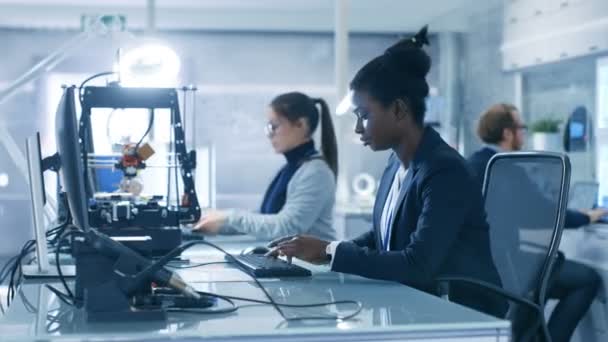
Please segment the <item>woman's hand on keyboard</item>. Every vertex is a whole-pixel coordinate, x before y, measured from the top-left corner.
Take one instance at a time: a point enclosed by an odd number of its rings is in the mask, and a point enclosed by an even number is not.
[[[288,239],[284,239],[276,244],[268,254],[270,256],[274,256],[283,255],[289,257],[287,258],[294,257],[315,264],[323,264],[328,261],[328,257],[326,253],[326,248],[329,242],[311,236],[301,235],[297,235]]]

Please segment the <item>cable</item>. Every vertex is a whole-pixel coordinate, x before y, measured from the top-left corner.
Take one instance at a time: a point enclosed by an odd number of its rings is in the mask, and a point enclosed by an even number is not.
[[[15,262],[10,272],[10,278],[8,286],[7,301],[7,306],[10,306],[11,300],[15,297],[16,289],[19,285],[21,278],[21,273],[19,272],[20,268],[20,263],[23,253],[20,256]]]
[[[324,319],[341,320],[345,320],[354,317],[362,310],[361,302],[348,300],[344,301],[336,301],[324,303],[306,304],[302,305],[294,304],[281,304],[276,302],[255,276],[248,272],[244,264],[220,247],[212,243],[202,240],[204,241],[192,241],[175,248],[164,256],[163,259],[167,259],[171,257],[182,253],[186,250],[196,245],[201,244],[209,246],[223,253],[230,261],[238,266],[245,273],[250,276],[265,295],[268,301],[263,301],[239,297],[222,296],[229,299],[235,299],[262,304],[267,304],[272,305],[279,314],[286,320]],[[304,308],[313,307],[319,307],[331,305],[338,305],[341,304],[354,304],[358,307],[352,314],[344,316],[340,315],[326,316],[303,316],[292,318],[285,315],[281,308],[282,307]],[[152,264],[151,267],[162,265],[162,259]],[[200,293],[206,295],[216,295],[211,293]]]
[[[0,272],[0,284],[4,282],[4,281],[9,275],[12,270],[12,266],[17,259],[18,259],[19,255],[14,255],[16,256],[11,257],[4,265]]]
[[[115,113],[118,109],[117,108],[113,108],[108,115],[107,119],[106,120],[106,135],[107,141],[109,141],[111,145],[115,145],[113,144],[115,143],[111,137],[111,133],[110,126],[111,123]]]
[[[46,283],[46,287],[58,296],[58,298],[68,305],[75,306],[75,297],[67,284],[61,268],[59,256],[61,248],[61,244],[64,240],[66,238],[73,235],[80,235],[83,233],[78,230],[73,230],[69,231],[64,231],[58,239],[56,248],[55,253],[55,262],[58,276],[66,292],[64,293],[52,286]]]
[[[74,302],[75,298],[66,281],[60,266],[59,253],[61,246],[61,244],[65,238],[74,235],[79,235],[84,234],[78,230],[67,230],[62,233],[57,242],[57,246],[55,252],[55,260],[57,272],[60,280],[63,285],[66,292],[66,296],[67,296]]]
[[[317,319],[346,320],[354,317],[362,311],[362,305],[359,301],[347,300],[327,302],[323,303],[305,304],[284,304],[276,302],[257,278],[246,270],[246,266],[233,256],[220,247],[212,243],[205,241],[193,241],[174,249],[174,251],[180,249],[184,251],[198,244],[201,244],[209,246],[223,253],[230,261],[238,266],[245,273],[251,277],[269,301],[265,301],[241,297],[220,295],[204,292],[199,292],[199,294],[210,296],[216,296],[219,298],[231,299],[251,302],[255,303],[272,305],[285,321]],[[339,305],[342,304],[353,304],[357,307],[354,312],[348,315],[316,316],[309,316],[289,317],[282,311],[281,307],[296,308],[301,308],[322,307],[330,305]]]
[[[87,83],[96,78],[110,75],[119,74],[110,70],[105,72],[97,73],[85,79],[78,88],[78,99],[81,106],[81,114],[78,132],[79,137],[81,140],[81,156],[84,167],[83,172],[85,179],[85,189],[87,194],[90,195],[92,185],[90,182],[89,174],[88,157],[89,150],[87,148],[88,141],[93,138],[88,136],[90,127],[91,126],[90,119],[91,114],[90,109],[84,111],[84,88]]]
[[[23,291],[19,291],[19,295],[24,306],[29,313],[37,313],[38,309],[28,300]]]
[[[23,272],[22,267],[24,259],[34,251],[36,242],[35,240],[27,240],[22,247],[18,255],[12,257],[5,263],[0,271],[0,284],[3,284],[8,277],[9,281],[7,285],[8,287],[6,303],[8,307],[14,298],[17,292],[17,290],[23,279]],[[47,239],[61,232],[65,229],[67,222],[64,222],[53,228],[48,230],[45,234]],[[4,313],[4,309],[0,299],[0,310]],[[36,260],[33,256],[30,261]],[[26,310],[28,303],[24,303],[26,306]]]
[[[71,298],[67,295],[49,284],[45,284],[46,288],[47,288],[51,291],[63,302],[71,306],[74,306],[74,304]]]
[[[108,72],[103,72],[95,74],[87,78],[82,82],[78,88],[79,90],[79,100],[81,104],[82,105],[84,98],[83,94],[84,88],[85,85],[92,80],[99,77],[113,75],[118,73],[111,71],[106,71]]]
[[[148,126],[145,132],[138,142],[137,143],[136,142],[135,149],[137,153],[137,150],[145,138],[149,134],[154,123],[154,119],[155,113],[154,108],[150,108],[149,111],[149,119]]]
[[[234,303],[234,301],[229,298],[223,296],[219,296],[214,294],[209,294],[208,297],[219,299],[229,304],[231,306],[224,308],[220,308],[212,309],[206,308],[202,309],[190,307],[182,307],[174,306],[162,308],[169,312],[193,313],[200,314],[225,314],[234,312],[238,310],[239,306]],[[145,309],[145,306],[138,306],[137,309]]]
[[[28,240],[23,246],[20,253],[18,257],[15,261],[10,272],[10,278],[8,287],[7,302],[7,306],[10,306],[10,302],[14,297],[16,293],[16,289],[19,285],[22,278],[22,273],[21,262],[24,257],[28,254],[32,252],[35,241],[33,240]]]
[[[19,260],[19,255],[16,255],[8,260],[3,267],[1,272],[0,273],[0,284],[4,283],[5,279],[11,274],[14,268]],[[11,290],[11,286],[8,287],[9,291],[7,291],[7,307],[9,306],[10,300]],[[0,308],[3,314],[5,312],[4,308],[1,303],[1,299],[0,302]]]
[[[287,320],[289,318],[285,314],[270,295],[257,278],[248,272],[242,263],[233,256],[218,246],[215,245],[206,241],[197,241],[193,243],[204,244],[212,247],[218,250],[228,257],[229,261],[230,261],[237,265],[241,270],[252,278],[256,284],[261,290],[269,301],[268,304],[272,305],[275,309],[283,318]]]
[[[10,265],[11,265],[17,260],[18,256],[14,256],[8,260],[5,264],[0,272],[0,284],[4,283],[4,281],[8,275],[11,269]],[[4,307],[2,304],[2,300],[0,298],[0,311],[4,314],[5,312]],[[8,298],[8,294],[7,293],[7,298]],[[8,303],[8,299],[7,300]]]
[[[46,237],[49,238],[52,236],[54,237],[48,242],[53,246],[57,244],[57,240],[59,237],[65,230],[68,226],[71,220],[71,216],[68,216],[64,222],[46,232]]]
[[[258,279],[246,270],[245,266],[240,261],[220,247],[212,243],[205,241],[193,241],[176,248],[167,254],[166,256],[180,253],[196,245],[201,244],[209,246],[221,252],[228,258],[230,262],[236,264],[241,270],[252,278],[268,300],[260,300],[242,297],[223,295],[201,291],[197,291],[200,295],[208,296],[220,299],[231,304],[230,308],[214,310],[201,310],[190,308],[179,308],[175,307],[166,309],[173,312],[196,313],[202,314],[205,313],[227,313],[236,311],[238,307],[232,300],[236,300],[260,304],[271,305],[281,316],[285,321],[304,320],[348,320],[358,315],[362,310],[362,305],[359,301],[347,300],[334,301],[321,303],[301,304],[297,304],[277,303]],[[345,304],[353,304],[357,307],[353,312],[347,315],[335,314],[337,315],[320,315],[289,317],[283,312],[282,308],[302,308],[325,307],[331,305],[342,305]],[[65,280],[61,270],[58,256],[61,245],[65,238],[72,235],[82,234],[82,232],[73,230],[71,231],[65,231],[59,238],[55,256],[58,274],[61,281],[67,293],[63,293],[49,285],[46,286],[64,302],[69,305],[74,305],[74,297]],[[226,262],[212,262],[198,265],[191,265],[196,267]],[[148,267],[152,267],[163,262],[157,261]]]
[[[210,265],[219,264],[227,264],[230,262],[224,261],[217,261],[219,262],[214,262],[200,263],[198,264],[181,266],[177,265],[166,265],[167,267],[175,269],[188,269],[201,267]]]
[[[202,295],[222,297],[227,299],[238,300],[260,304],[291,308],[306,308],[321,307],[331,305],[350,304],[354,304],[358,307],[353,313],[343,316],[338,315],[332,316],[310,316],[288,317],[282,314],[283,318],[288,321],[299,320],[326,319],[347,320],[356,316],[362,311],[362,306],[360,302],[349,300],[342,300],[323,303],[301,304],[296,304],[278,303],[274,300],[270,301],[259,300],[235,296],[220,295],[201,291],[196,292]]]
[[[235,304],[233,304],[235,305],[228,308],[220,309],[206,309],[184,308],[166,308],[165,310],[169,312],[183,313],[196,314],[225,314],[229,313],[236,312],[240,307]]]
[[[49,314],[47,314],[47,323],[46,325],[47,333],[50,334],[54,333],[59,332],[62,326],[61,323],[69,314],[73,314],[74,311],[70,309],[58,309],[50,311],[49,310]],[[51,315],[50,312],[54,312],[55,311],[60,311],[55,315]],[[56,328],[52,329],[50,328],[54,325],[52,324],[57,324]],[[66,323],[71,321],[71,316],[67,321]]]

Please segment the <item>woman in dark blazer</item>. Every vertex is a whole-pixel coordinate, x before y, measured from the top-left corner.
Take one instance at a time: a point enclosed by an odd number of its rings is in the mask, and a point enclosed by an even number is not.
[[[274,253],[298,258],[315,263],[331,263],[331,270],[377,279],[396,281],[436,295],[437,285],[435,279],[441,275],[456,275],[476,278],[500,286],[500,279],[491,257],[488,226],[480,190],[464,159],[430,127],[424,127],[425,99],[428,95],[429,88],[425,78],[430,69],[431,60],[422,47],[428,43],[425,28],[413,37],[399,42],[368,63],[357,73],[350,86],[353,93],[354,111],[357,116],[356,132],[361,136],[361,142],[375,151],[392,150],[392,154],[382,177],[374,208],[372,230],[351,241],[326,241],[307,236],[291,236],[275,241]],[[479,290],[453,284],[450,293],[451,300],[494,315],[502,316],[506,309],[506,302]]]

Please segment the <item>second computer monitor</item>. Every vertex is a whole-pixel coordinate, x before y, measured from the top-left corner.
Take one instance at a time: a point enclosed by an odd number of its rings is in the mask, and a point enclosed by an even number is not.
[[[60,171],[63,188],[66,192],[71,215],[75,226],[83,230],[88,230],[87,201],[84,185],[84,175],[78,133],[78,128],[75,103],[74,87],[66,87],[56,112],[56,140],[61,163]]]

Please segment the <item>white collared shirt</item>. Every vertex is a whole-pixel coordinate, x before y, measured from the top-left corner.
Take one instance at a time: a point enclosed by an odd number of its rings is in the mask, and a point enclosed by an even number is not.
[[[390,250],[390,240],[392,228],[392,224],[395,213],[394,211],[397,203],[403,182],[409,171],[401,165],[395,174],[388,194],[384,204],[380,221],[381,239],[382,246],[378,246],[378,250]],[[332,256],[330,263],[330,268],[334,261],[335,261],[337,248],[341,241],[333,241],[326,247],[326,253]],[[384,245],[386,240],[386,247]]]
[[[379,246],[379,249],[390,250],[390,241],[393,221],[395,214],[395,209],[400,193],[401,187],[409,169],[405,169],[401,164],[394,176],[392,184],[384,205],[381,217],[380,224],[381,240],[382,246]]]

